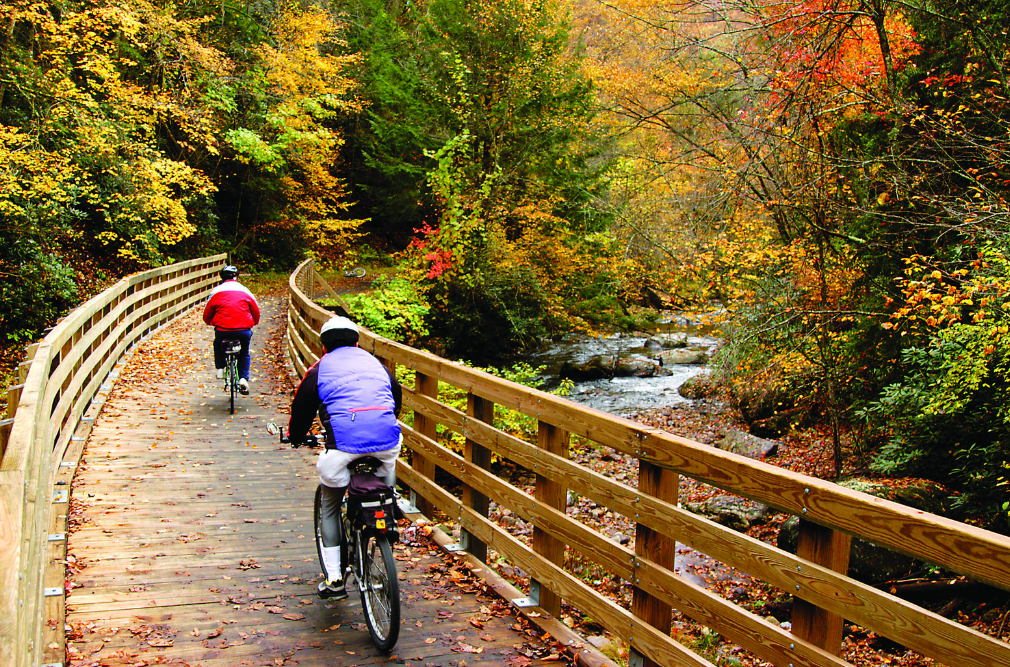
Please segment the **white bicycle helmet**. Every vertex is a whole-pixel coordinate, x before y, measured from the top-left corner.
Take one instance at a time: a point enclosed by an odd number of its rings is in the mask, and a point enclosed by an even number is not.
[[[327,350],[331,350],[337,347],[357,344],[359,336],[359,329],[356,324],[347,317],[339,316],[334,316],[325,322],[320,329],[320,341]]]

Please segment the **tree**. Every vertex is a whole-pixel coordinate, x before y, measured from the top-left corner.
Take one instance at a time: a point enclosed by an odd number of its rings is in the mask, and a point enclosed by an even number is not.
[[[571,49],[564,18],[557,3],[530,0],[484,3],[467,0],[436,0],[406,5],[360,2],[349,7],[350,43],[365,48],[361,73],[370,116],[367,128],[359,126],[349,145],[361,152],[351,163],[367,167],[358,179],[372,204],[373,232],[396,238],[408,231],[425,230],[411,248],[417,283],[431,301],[429,331],[449,349],[459,354],[487,354],[489,341],[506,350],[572,324],[571,312],[590,285],[607,290],[598,270],[579,275],[575,285],[567,286],[561,276],[581,263],[572,259],[601,244],[583,242],[583,237],[605,231],[608,220],[592,204],[604,188],[604,161],[596,159],[592,120],[592,85],[579,69],[579,55]],[[544,249],[539,256],[520,252],[520,245]]]

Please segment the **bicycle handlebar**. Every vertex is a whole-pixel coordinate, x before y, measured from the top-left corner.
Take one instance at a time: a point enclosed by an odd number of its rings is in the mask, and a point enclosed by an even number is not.
[[[289,444],[294,448],[305,446],[311,447],[316,446],[321,446],[325,444],[325,436],[312,434],[306,434],[301,440],[294,442],[285,434],[283,429],[272,422],[267,425],[267,430],[272,433],[279,433],[279,442],[283,444]]]

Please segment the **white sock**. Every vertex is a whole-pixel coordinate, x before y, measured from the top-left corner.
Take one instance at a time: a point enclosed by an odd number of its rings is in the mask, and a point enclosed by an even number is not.
[[[343,582],[343,572],[341,567],[340,546],[335,547],[322,547],[322,553],[323,565],[324,565],[327,584],[339,584]]]

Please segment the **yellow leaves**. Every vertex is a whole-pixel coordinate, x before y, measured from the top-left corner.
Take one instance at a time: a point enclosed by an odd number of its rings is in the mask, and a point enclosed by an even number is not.
[[[315,8],[302,9],[293,2],[288,2],[283,8],[275,30],[276,46],[263,46],[260,51],[273,94],[285,99],[300,100],[311,97],[330,96],[333,103],[343,105],[342,98],[357,84],[343,73],[358,60],[358,56],[338,56],[324,51],[323,46],[341,44],[337,37],[339,25],[327,12]]]

